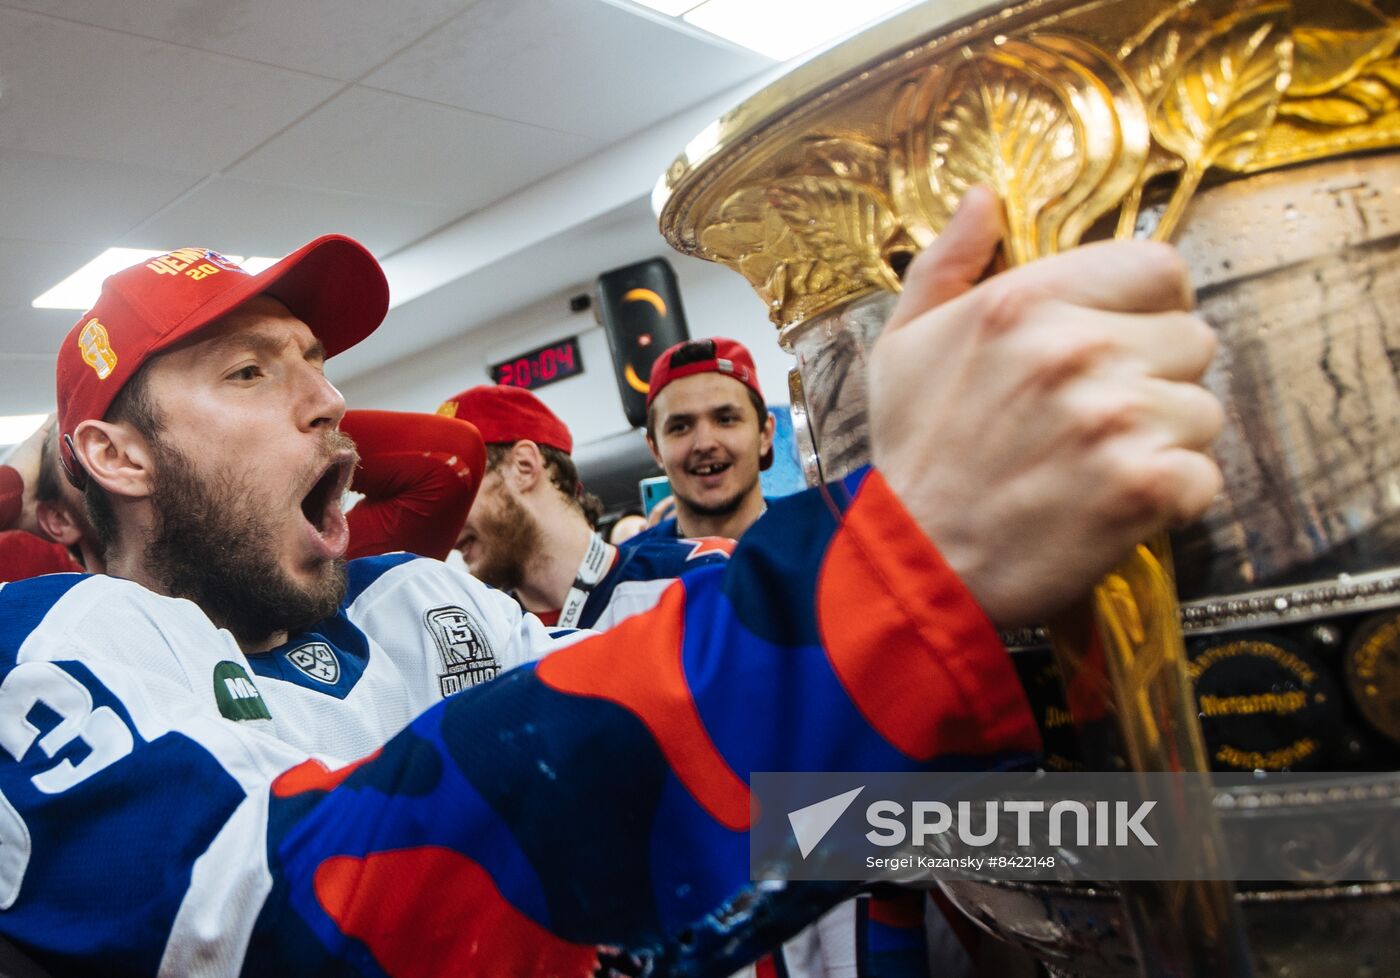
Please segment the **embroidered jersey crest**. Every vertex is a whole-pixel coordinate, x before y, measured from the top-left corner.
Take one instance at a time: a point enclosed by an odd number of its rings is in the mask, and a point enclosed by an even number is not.
[[[438,676],[441,692],[444,697],[493,678],[499,673],[500,668],[480,625],[467,611],[457,606],[444,606],[425,612],[425,623],[437,646],[444,671]]]
[[[326,685],[333,685],[339,680],[341,672],[339,662],[334,652],[325,642],[313,642],[298,647],[286,653],[287,660],[304,674],[316,681]]]

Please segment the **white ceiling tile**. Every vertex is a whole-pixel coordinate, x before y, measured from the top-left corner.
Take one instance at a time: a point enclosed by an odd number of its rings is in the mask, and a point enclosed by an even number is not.
[[[29,13],[0,8],[0,73],[5,85],[0,98],[0,147],[81,158],[102,159],[189,171],[214,171],[224,167],[275,134],[339,89],[337,82]]]
[[[668,251],[644,195],[631,203],[513,255],[503,256],[495,264],[390,311],[383,327],[358,346],[333,358],[327,370],[338,385],[353,379],[363,383],[386,363],[392,363],[439,343],[452,343],[454,339],[563,288],[571,292],[587,292],[599,273]],[[567,309],[565,297],[559,297],[561,314]]]
[[[479,0],[461,16],[399,55],[363,81],[366,85],[567,132],[585,133],[611,141],[639,130],[658,119],[739,82],[773,65],[768,59],[705,40],[598,0]]]
[[[52,15],[56,17],[343,80],[352,80],[383,62],[388,56],[469,6],[472,0],[275,0],[222,0],[215,2],[156,0],[8,0],[9,5]]]
[[[106,245],[32,241],[9,237],[0,237],[0,314],[7,314],[18,309],[27,309],[35,297],[105,250]],[[8,344],[9,337],[0,332],[0,352],[11,348]]]
[[[325,231],[348,232],[379,254],[414,259],[414,244],[487,205],[498,204],[493,220],[550,224],[545,215],[596,212],[570,205],[569,192],[591,201],[599,194],[597,174],[560,178],[548,195],[505,198],[586,157],[609,169],[612,158],[594,155],[622,134],[639,131],[768,65],[596,0],[290,0],[0,0],[0,413],[32,413],[52,407],[53,354],[78,313],[31,308],[32,299],[111,244],[170,246],[206,243],[233,253],[281,253]],[[395,356],[481,325],[483,317],[591,280],[598,270],[662,248],[625,243],[597,221],[557,216],[541,245],[522,252],[512,235],[492,253],[493,235],[461,238],[461,267],[474,273],[397,311],[385,331],[335,365],[337,374],[371,377]],[[403,50],[370,87],[342,85],[393,50]],[[638,235],[658,240],[640,188],[636,188]]]
[[[199,175],[136,165],[80,159],[0,148],[0,208],[5,236],[35,241],[70,242],[109,246],[150,214],[199,182]]]
[[[36,242],[0,237],[0,363],[15,355],[52,354],[79,315],[72,310],[34,310],[30,304],[35,297],[104,250],[104,246],[86,246]]]
[[[52,359],[64,338],[78,320],[82,312],[71,310],[39,310],[26,307],[22,309],[12,309],[0,314],[0,364],[16,358],[21,359],[39,357]],[[54,383],[51,375],[46,382],[50,389]],[[42,405],[34,409],[35,412],[47,409]]]
[[[0,358],[0,415],[45,413],[54,410],[56,358],[52,354],[38,357],[13,358],[9,357]]]
[[[512,123],[440,105],[359,87],[349,90],[234,168],[232,174],[242,178],[454,206],[463,215],[588,155],[602,145],[596,140]]]
[[[322,233],[341,233],[357,239],[376,254],[387,254],[412,242],[459,216],[455,208],[219,177],[206,185],[120,244],[130,247],[172,248],[195,244],[206,245],[228,254],[281,256]]]

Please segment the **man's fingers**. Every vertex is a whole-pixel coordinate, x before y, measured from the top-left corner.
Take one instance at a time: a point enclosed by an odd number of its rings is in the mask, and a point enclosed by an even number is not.
[[[1169,245],[1145,241],[1106,241],[1087,245],[1016,268],[1007,273],[1004,286],[1055,296],[1062,301],[1077,305],[1127,313],[1148,312],[1188,311],[1194,307],[1194,292],[1190,284],[1189,271],[1176,249]]]
[[[1207,390],[1195,384],[1149,379],[1146,382],[1151,393],[1151,414],[1169,441],[1179,447],[1197,451],[1209,448],[1219,436],[1224,426],[1224,412],[1219,400]]]
[[[1000,201],[988,187],[978,185],[965,194],[956,213],[934,242],[914,259],[906,271],[901,298],[886,323],[886,331],[896,330],[923,312],[957,297],[967,291],[980,280],[995,256],[1004,233],[1004,219]]]
[[[1176,449],[1163,453],[1162,467],[1171,485],[1171,497],[1174,502],[1171,526],[1175,528],[1188,524],[1204,515],[1214,499],[1223,488],[1223,475],[1215,461],[1202,453],[1185,449]]]
[[[1054,312],[1068,323],[1075,322],[1099,331],[1116,346],[1119,356],[1138,361],[1147,374],[1168,380],[1194,382],[1203,376],[1218,348],[1218,339],[1214,330],[1198,316],[1183,312],[1169,312],[1150,315],[1102,311],[1056,305]]]
[[[1063,395],[1065,413],[1055,438],[1066,438],[1078,444],[1100,443],[1113,446],[1115,439],[1126,438],[1138,454],[1182,447],[1193,450],[1206,450],[1216,441],[1223,427],[1224,413],[1218,399],[1206,389],[1194,384],[1143,377],[1129,385],[1103,379],[1081,381]],[[1049,411],[1031,423],[1043,422],[1047,431],[1056,432],[1056,422]]]

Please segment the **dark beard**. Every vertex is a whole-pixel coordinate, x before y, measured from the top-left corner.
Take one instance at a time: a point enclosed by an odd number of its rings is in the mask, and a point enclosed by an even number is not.
[[[480,523],[479,538],[482,544],[481,557],[469,566],[473,575],[488,585],[512,593],[523,583],[529,562],[542,548],[542,532],[532,514],[505,489],[500,489],[500,511]]]
[[[737,511],[747,496],[758,483],[757,478],[747,486],[740,490],[730,499],[711,504],[703,504],[676,493],[677,502],[682,505],[693,515],[708,518],[728,517]]]
[[[259,643],[282,629],[292,635],[335,612],[347,589],[343,560],[327,562],[312,585],[299,585],[282,573],[272,541],[278,540],[278,529],[267,508],[261,507],[247,488],[225,473],[203,483],[191,458],[157,441],[153,445],[157,463],[152,495],[155,524],[144,554],[146,570],[168,595],[193,600],[217,626],[228,629],[241,644]],[[329,447],[337,448],[351,443],[337,432]]]

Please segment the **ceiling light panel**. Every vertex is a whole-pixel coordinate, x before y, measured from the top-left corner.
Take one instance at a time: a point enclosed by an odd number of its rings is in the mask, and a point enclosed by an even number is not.
[[[684,15],[683,19],[694,26],[776,60],[784,61],[844,37],[909,5],[911,0],[865,0],[857,4],[848,0],[707,0]]]
[[[704,0],[633,0],[639,5],[668,16],[679,16],[700,5]]]
[[[0,446],[14,445],[22,442],[37,430],[45,420],[48,415],[42,414],[0,416]]]

